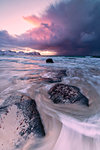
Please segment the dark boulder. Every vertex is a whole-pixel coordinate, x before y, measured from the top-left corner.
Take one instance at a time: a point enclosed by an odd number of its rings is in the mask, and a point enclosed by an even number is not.
[[[80,89],[74,86],[63,84],[57,84],[53,86],[48,92],[49,96],[50,94],[50,98],[54,103],[58,104],[59,103],[77,103],[87,106],[89,106],[89,101],[80,91]]]
[[[41,120],[40,115],[37,109],[37,107],[35,102],[36,101],[27,96],[23,95],[22,96],[20,102],[21,103],[15,103],[16,106],[20,109],[21,109],[25,118],[26,123],[28,123],[28,127],[25,132],[26,133],[21,132],[21,134],[25,134],[25,133],[29,134],[32,133],[39,137],[45,136],[45,133],[43,125]]]
[[[19,93],[15,94],[14,94],[8,97],[0,108],[0,115],[5,114],[5,112],[7,112],[6,116],[7,116],[13,106],[16,106],[17,108],[17,113],[15,114],[19,114],[19,112],[23,112],[22,113],[24,117],[23,122],[22,120],[21,126],[17,127],[20,128],[20,133],[18,133],[22,136],[25,135],[26,137],[30,134],[32,133],[37,137],[41,137],[45,136],[45,132],[43,124],[39,113],[37,109],[37,106],[35,100],[31,99],[29,96],[23,95]],[[23,127],[26,123],[26,128],[24,127],[23,129],[22,125]],[[20,116],[19,117],[20,119]]]
[[[47,60],[46,58],[46,63],[54,63],[53,60],[54,59],[49,58]]]

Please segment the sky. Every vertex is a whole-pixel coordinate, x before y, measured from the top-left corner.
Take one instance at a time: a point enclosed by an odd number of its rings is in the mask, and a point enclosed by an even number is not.
[[[36,27],[27,22],[23,19],[24,16],[28,16],[33,15],[31,14],[37,15],[39,16],[50,4],[54,4],[55,2],[55,0],[0,0],[0,28],[1,30],[5,29],[11,34],[21,34],[27,30],[34,27]]]
[[[0,0],[0,50],[7,50],[9,49],[17,51],[22,50],[26,52],[29,51],[37,51],[44,55],[70,55],[74,56],[79,55],[79,56],[90,55],[100,55],[100,4],[100,0]]]

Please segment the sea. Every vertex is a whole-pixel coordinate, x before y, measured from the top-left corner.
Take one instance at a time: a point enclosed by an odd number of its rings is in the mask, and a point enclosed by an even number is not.
[[[100,58],[86,57],[77,57],[55,56],[5,56],[0,56],[0,150],[100,150]],[[11,105],[7,104],[10,108],[8,112],[4,111],[2,106],[8,98],[10,96],[17,92],[28,96],[35,100],[37,107],[39,113],[44,127],[45,132],[45,136],[41,137],[38,137],[31,133],[25,137],[19,134],[21,126],[20,122],[23,117],[23,113],[18,116],[16,106]],[[89,102],[89,107],[84,106],[76,104],[54,104],[50,98],[49,99],[48,90],[58,83],[58,82],[78,87],[82,93],[88,98]],[[54,82],[50,79],[57,78],[57,73],[62,70],[66,71],[66,76],[63,76],[61,81],[56,81]],[[52,58],[55,63],[46,63],[46,58]],[[10,99],[8,103],[12,103],[13,99]]]

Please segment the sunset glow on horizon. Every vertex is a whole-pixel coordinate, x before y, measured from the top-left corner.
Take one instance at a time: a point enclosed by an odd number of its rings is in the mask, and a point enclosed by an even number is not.
[[[46,56],[51,55],[56,55],[56,52],[54,51],[44,50],[42,51],[34,49],[27,48],[23,49],[19,48],[21,49],[12,49],[12,51],[18,52],[22,51],[26,53],[31,52],[38,52],[42,55],[48,55]]]
[[[56,52],[47,51],[43,51],[41,52],[39,51],[42,56],[43,55],[48,55],[46,56],[51,55],[56,55]]]

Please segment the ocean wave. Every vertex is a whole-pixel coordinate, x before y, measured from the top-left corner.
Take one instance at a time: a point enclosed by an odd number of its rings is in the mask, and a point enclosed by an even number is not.
[[[2,137],[0,141],[0,149],[7,150],[53,150],[75,150],[73,149],[82,150],[99,150],[100,144],[100,118],[99,120],[100,112],[100,76],[100,62],[98,58],[89,58],[91,57],[82,58],[58,57],[53,57],[54,63],[52,64],[47,64],[45,60],[49,57],[32,57],[28,56],[20,57],[14,57],[0,56],[0,82],[2,86],[0,88],[0,116],[2,116],[0,120],[0,136]],[[44,128],[45,134],[42,138],[34,136],[34,134],[30,134],[24,138],[19,134],[22,128],[19,124],[24,117],[24,116],[21,110],[19,114],[19,117],[17,117],[17,113],[18,109],[16,105],[14,105],[16,99],[11,95],[17,95],[14,93],[20,93],[29,97],[36,102],[37,110],[40,115]],[[62,84],[66,84],[80,88],[81,93],[87,97],[89,101],[89,107],[82,106],[76,103],[62,104],[54,104],[48,95],[48,91],[58,82]],[[9,113],[7,113],[6,107],[10,107],[9,108]],[[24,124],[26,129],[28,124]],[[14,130],[19,126],[20,126],[18,130]],[[9,101],[5,101],[10,97]],[[5,107],[1,107],[4,103]],[[18,105],[21,106],[22,102]],[[30,110],[33,111],[33,109]]]

